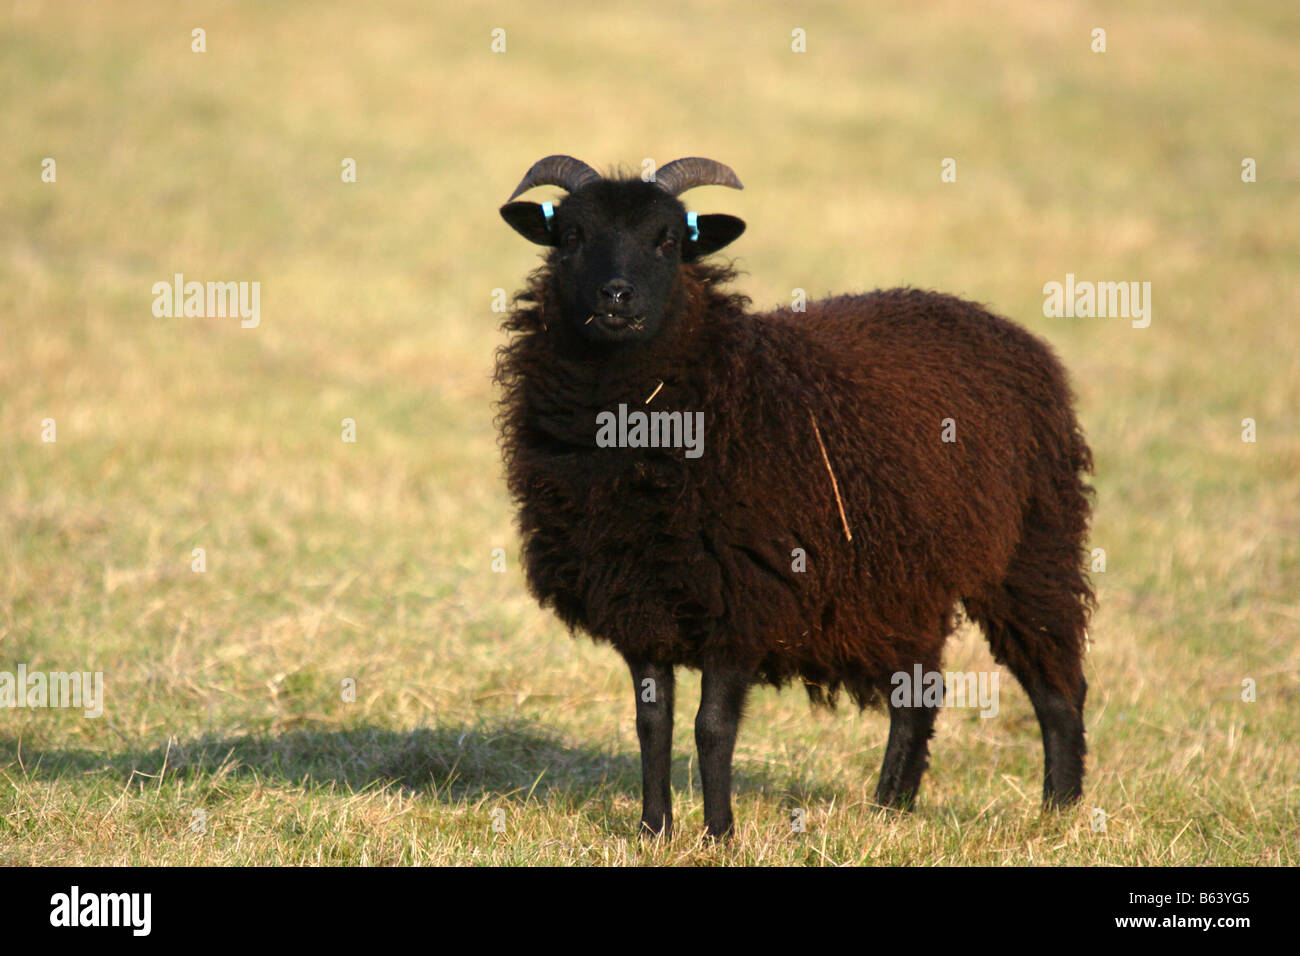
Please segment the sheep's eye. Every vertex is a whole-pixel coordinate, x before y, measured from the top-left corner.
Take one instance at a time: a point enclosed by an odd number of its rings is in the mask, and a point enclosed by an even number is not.
[[[658,252],[665,256],[671,255],[677,249],[677,239],[671,235],[667,235],[660,239],[657,248]]]
[[[562,236],[561,241],[563,248],[572,250],[581,244],[581,235],[577,229],[568,229]]]

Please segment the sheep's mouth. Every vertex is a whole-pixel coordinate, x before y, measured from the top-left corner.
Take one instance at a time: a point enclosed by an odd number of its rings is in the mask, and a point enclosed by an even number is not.
[[[584,324],[590,324],[594,323],[604,331],[617,332],[628,330],[638,331],[644,328],[644,316],[632,316],[610,313],[592,313]]]

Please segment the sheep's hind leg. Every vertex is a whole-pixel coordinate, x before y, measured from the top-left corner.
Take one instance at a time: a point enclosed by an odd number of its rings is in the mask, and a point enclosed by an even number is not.
[[[874,801],[881,806],[901,810],[910,810],[914,804],[922,776],[928,765],[928,742],[932,734],[939,708],[926,706],[896,706],[890,702],[890,731]]]
[[[640,836],[671,836],[672,818],[670,783],[674,695],[674,672],[673,667],[649,662],[628,660],[633,679],[636,704],[636,726],[641,752],[643,803]]]
[[[1081,798],[1086,748],[1083,715],[1083,704],[1086,693],[1086,681],[1080,672],[1075,678],[1073,695],[1068,696],[1046,685],[1029,682],[1026,687],[1041,728],[1045,755],[1044,769],[1043,806],[1050,810],[1069,806]]]
[[[1065,807],[1077,801],[1082,793],[1086,747],[1083,715],[1086,687],[1081,658],[1082,637],[1068,630],[1064,636],[986,616],[981,620],[996,660],[1008,666],[1029,696],[1040,726],[1044,750],[1043,806],[1048,809]]]
[[[731,779],[734,745],[751,676],[738,670],[720,669],[704,669],[702,677],[701,702],[695,725],[695,734],[700,763],[706,831],[710,837],[718,838],[728,836],[734,826],[731,805]]]
[[[1009,668],[1030,697],[1042,734],[1044,750],[1043,807],[1050,809],[1069,805],[1081,797],[1086,752],[1084,714],[1086,686],[1083,669],[1088,613],[1093,591],[1079,560],[1088,518],[1085,490],[1074,474],[1069,475],[1075,487],[1042,505],[1036,502],[1026,516],[1023,536],[1001,586],[965,605],[969,615],[982,624],[996,660]]]

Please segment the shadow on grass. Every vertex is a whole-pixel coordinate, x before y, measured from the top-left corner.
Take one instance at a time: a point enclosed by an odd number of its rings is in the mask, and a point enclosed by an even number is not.
[[[205,735],[144,749],[103,752],[83,748],[35,749],[7,735],[0,736],[0,762],[29,779],[50,780],[83,775],[153,779],[166,767],[165,779],[215,783],[231,779],[278,781],[310,787],[337,785],[356,791],[395,786],[451,803],[492,794],[523,802],[530,793],[537,798],[556,798],[575,803],[618,795],[640,797],[640,755],[571,745],[533,724],[508,723],[434,727],[403,731],[366,726],[343,730],[304,730],[232,736]],[[791,798],[829,802],[838,795],[835,789],[739,762],[734,777],[734,793],[791,794]],[[680,792],[688,788],[689,759],[683,754],[673,764],[673,785]]]

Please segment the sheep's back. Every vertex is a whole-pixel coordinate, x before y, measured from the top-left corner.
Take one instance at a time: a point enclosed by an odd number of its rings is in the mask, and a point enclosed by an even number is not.
[[[764,383],[753,392],[747,423],[735,431],[751,435],[750,454],[729,462],[742,486],[770,497],[771,539],[808,542],[819,566],[801,583],[816,618],[833,620],[840,637],[830,642],[842,659],[875,652],[875,640],[861,637],[868,630],[886,634],[901,656],[913,649],[914,635],[941,625],[957,600],[1001,579],[1018,542],[1029,501],[1070,471],[1075,425],[1065,374],[1049,347],[1027,331],[966,301],[916,290],[892,290],[809,303],[806,313],[783,311],[755,317],[760,339],[753,378]]]

